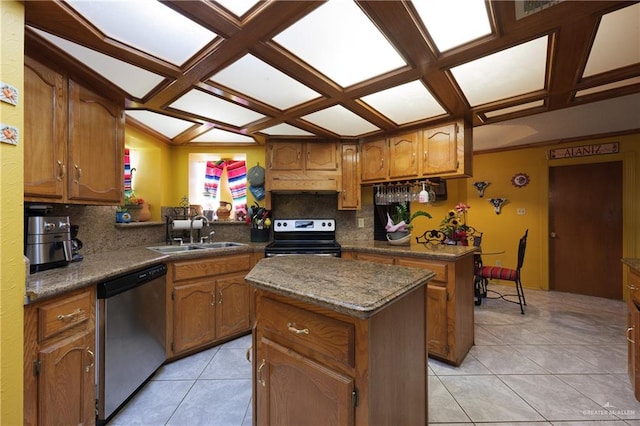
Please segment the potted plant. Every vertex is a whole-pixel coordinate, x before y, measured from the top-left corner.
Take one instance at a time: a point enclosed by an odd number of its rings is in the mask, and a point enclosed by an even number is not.
[[[410,232],[413,227],[412,222],[416,217],[423,216],[429,218],[433,217],[427,212],[422,210],[418,210],[412,213],[409,212],[409,207],[408,203],[401,203],[396,206],[395,211],[391,217],[387,212],[388,223],[385,227],[387,231],[387,238],[390,243],[405,244],[410,242]]]

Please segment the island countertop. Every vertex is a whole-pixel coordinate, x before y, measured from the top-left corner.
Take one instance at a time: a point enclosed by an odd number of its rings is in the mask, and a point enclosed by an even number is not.
[[[429,270],[388,265],[339,258],[307,255],[297,256],[277,256],[260,260],[245,278],[256,287],[323,307],[359,318],[368,318],[414,289],[427,283],[436,273]]]
[[[455,261],[460,258],[471,255],[480,249],[474,246],[449,245],[439,244],[413,244],[405,246],[395,246],[383,241],[355,241],[341,243],[343,252],[355,251],[365,253],[372,253],[393,255],[397,255],[427,259],[431,259],[447,261]]]

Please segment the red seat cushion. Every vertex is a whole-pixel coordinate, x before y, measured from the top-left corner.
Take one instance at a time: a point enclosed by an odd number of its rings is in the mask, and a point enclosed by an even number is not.
[[[517,277],[517,271],[513,269],[506,268],[494,266],[485,266],[481,268],[477,274],[478,275],[484,278],[491,279],[499,279],[506,280],[515,281]]]

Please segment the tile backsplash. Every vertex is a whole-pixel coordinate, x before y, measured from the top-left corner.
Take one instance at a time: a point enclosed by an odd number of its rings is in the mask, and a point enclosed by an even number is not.
[[[115,206],[87,206],[54,204],[51,215],[69,216],[71,224],[79,226],[78,237],[84,243],[80,253],[86,255],[111,251],[131,247],[160,245],[166,242],[166,228],[164,222],[155,225],[133,226],[115,224]],[[338,241],[364,241],[373,239],[373,206],[367,205],[358,211],[337,211],[337,194],[308,194],[272,194],[272,209],[274,218],[334,218],[337,224],[336,231]],[[246,242],[250,242],[250,227],[242,223],[223,223],[213,222],[211,229],[215,231],[214,240]],[[357,228],[358,218],[364,218],[364,228]]]

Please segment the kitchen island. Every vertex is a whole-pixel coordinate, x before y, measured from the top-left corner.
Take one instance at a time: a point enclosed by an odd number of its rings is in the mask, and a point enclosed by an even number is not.
[[[427,270],[320,256],[285,256],[262,259],[245,278],[256,288],[256,318],[253,335],[254,417],[255,424],[306,424],[312,419],[317,424],[365,425],[370,424],[427,424],[427,375],[425,283],[435,275]]]

